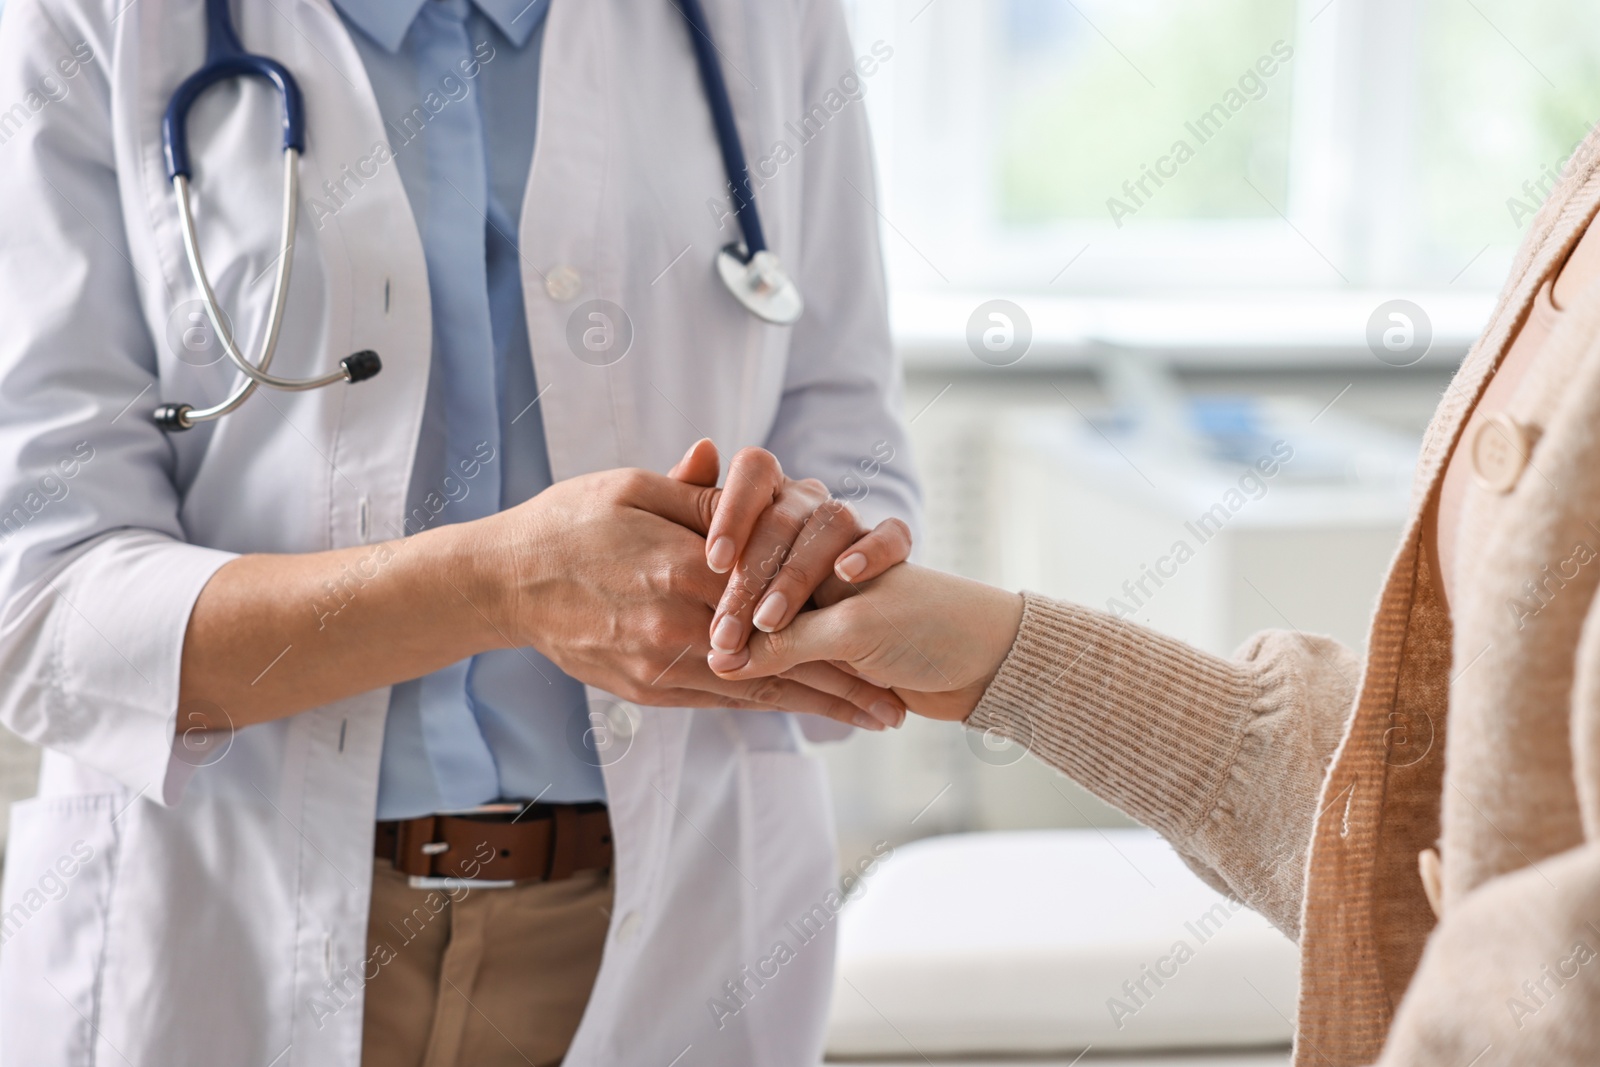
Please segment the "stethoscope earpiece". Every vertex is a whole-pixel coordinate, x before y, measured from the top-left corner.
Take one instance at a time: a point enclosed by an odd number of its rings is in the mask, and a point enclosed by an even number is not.
[[[341,374],[344,380],[350,383],[365,381],[378,375],[382,369],[381,356],[374,350],[361,350],[340,361]],[[158,427],[168,432],[179,432],[192,428],[200,420],[193,417],[195,410],[191,404],[160,404],[154,411],[152,417]]]
[[[353,383],[364,381],[376,376],[382,370],[382,363],[378,353],[372,350],[363,350],[346,357],[340,364],[347,381]]]
[[[158,406],[153,413],[153,419],[157,426],[167,432],[179,432],[192,428],[193,424],[188,418],[189,412],[193,410],[191,405],[181,404],[163,404]]]

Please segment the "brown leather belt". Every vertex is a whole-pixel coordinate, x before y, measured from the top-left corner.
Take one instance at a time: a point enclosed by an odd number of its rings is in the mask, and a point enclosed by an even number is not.
[[[507,801],[467,813],[425,816],[406,820],[380,821],[376,824],[375,856],[392,861],[399,872],[418,877],[442,877],[486,881],[560,881],[580,871],[610,868],[613,856],[612,836],[606,804],[528,804]]]

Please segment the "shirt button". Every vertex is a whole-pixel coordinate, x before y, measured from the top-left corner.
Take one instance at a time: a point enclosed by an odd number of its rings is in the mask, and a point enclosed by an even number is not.
[[[617,943],[625,945],[632,941],[637,935],[642,923],[642,919],[639,913],[635,910],[627,912],[619,921],[614,935]]]
[[[1488,416],[1479,425],[1471,441],[1470,455],[1474,472],[1480,485],[1491,491],[1503,494],[1508,492],[1516,485],[1528,462],[1533,443],[1533,432],[1502,411]]]
[[[578,295],[582,282],[579,272],[571,266],[561,265],[549,271],[545,279],[546,290],[551,299],[560,302],[568,302]]]
[[[1430,848],[1420,852],[1418,857],[1419,873],[1426,897],[1436,918],[1442,918],[1442,867],[1440,855],[1436,850]]]

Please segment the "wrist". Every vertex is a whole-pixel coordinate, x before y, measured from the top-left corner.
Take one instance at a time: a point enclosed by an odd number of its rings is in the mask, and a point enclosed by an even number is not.
[[[460,628],[456,632],[469,636],[470,644],[479,651],[518,646],[527,643],[518,631],[517,595],[519,584],[509,540],[502,531],[502,513],[471,522],[446,525],[415,536],[414,541],[428,540],[423,547],[426,565],[437,585],[435,595],[452,608],[442,613],[447,625]]]
[[[970,715],[994,681],[1009,656],[1019,634],[1026,602],[1022,594],[985,586],[985,601],[981,617],[984,623],[980,628],[985,668],[976,684],[969,689],[970,703],[965,710]]]

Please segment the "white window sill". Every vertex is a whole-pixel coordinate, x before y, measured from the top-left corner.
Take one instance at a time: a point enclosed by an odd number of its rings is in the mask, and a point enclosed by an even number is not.
[[[988,370],[969,349],[966,338],[968,319],[979,305],[996,296],[1011,300],[1023,309],[1032,323],[1033,339],[1018,368],[1070,369],[1093,368],[1108,350],[1133,349],[1163,354],[1173,366],[1200,369],[1288,369],[1312,367],[1384,366],[1366,342],[1368,321],[1379,306],[1398,297],[1420,305],[1432,323],[1433,339],[1418,367],[1455,367],[1482,330],[1495,303],[1495,293],[1412,291],[1237,292],[1203,296],[1073,297],[1014,294],[962,294],[898,291],[891,297],[891,325],[895,342],[909,370]]]

